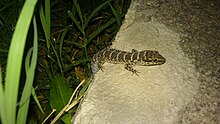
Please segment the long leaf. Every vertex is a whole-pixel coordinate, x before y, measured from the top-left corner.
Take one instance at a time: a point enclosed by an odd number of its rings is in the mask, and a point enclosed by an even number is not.
[[[35,92],[35,89],[36,88],[32,87],[32,93],[31,93],[37,105],[41,112],[42,113],[44,114],[43,108],[42,108],[40,103]]]
[[[45,12],[44,14],[43,5],[41,5],[39,10],[40,18],[42,25],[44,33],[46,38],[46,42],[48,50],[50,49],[50,10],[47,10],[51,8],[47,6],[49,6],[51,5],[48,5],[48,1],[50,0],[46,0],[45,3]]]
[[[74,22],[77,27],[82,34],[86,34],[85,33],[83,29],[79,24],[77,20],[69,10],[68,12],[67,12],[70,17]]]
[[[84,24],[83,20],[82,13],[79,5],[77,0],[73,0],[74,4],[76,8],[76,10],[80,18],[82,26],[83,27],[83,22]],[[85,28],[83,28],[83,29],[84,29]]]
[[[31,20],[33,15],[35,6],[37,2],[37,0],[26,0],[22,9],[21,13],[17,22],[15,30],[10,47],[9,52],[7,63],[7,67],[5,83],[5,110],[6,124],[15,124],[16,114],[16,108],[18,93],[18,89],[20,78],[21,69],[22,61],[24,50],[26,39]]]
[[[5,109],[5,105],[4,98],[5,100],[4,96],[3,87],[2,76],[1,72],[2,74],[1,67],[0,65],[0,120],[1,120],[3,124],[6,124],[6,120]]]
[[[28,61],[26,65],[27,66],[30,66],[26,72],[27,76],[24,89],[23,90],[22,96],[20,102],[19,107],[17,120],[17,124],[25,124],[26,122],[30,99],[32,88],[35,72],[35,70],[37,62],[38,45],[38,41],[37,30],[36,20],[34,16],[33,20],[34,28],[34,44],[33,49],[30,49],[27,58],[26,57],[27,61],[31,59],[31,66]],[[29,54],[30,53],[32,53],[33,50],[33,52],[32,59],[31,56],[31,54]]]
[[[62,53],[63,46],[64,38],[65,37],[67,32],[69,29],[69,27],[66,27],[64,30],[64,31],[61,36],[60,41],[59,51],[59,55],[62,67],[64,66],[63,60]]]
[[[50,13],[50,0],[45,0],[45,13],[47,25],[47,35],[50,36],[50,23],[51,19],[50,16],[51,18]]]
[[[109,6],[110,6],[113,13],[116,19],[116,20],[118,27],[119,28],[121,24],[121,19],[119,13],[114,9],[110,3],[109,2]]]
[[[57,63],[60,69],[61,74],[63,77],[63,67],[62,67],[60,59],[58,55],[57,51],[52,43],[51,42],[51,46],[56,57],[58,63]],[[52,58],[51,57],[51,59],[52,59]]]

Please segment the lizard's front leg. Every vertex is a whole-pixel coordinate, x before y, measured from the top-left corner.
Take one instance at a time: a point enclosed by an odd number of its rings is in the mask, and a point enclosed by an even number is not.
[[[133,68],[133,65],[129,64],[125,64],[124,68],[127,70],[132,72],[132,75],[135,74],[138,76],[140,76],[138,74],[139,72]]]
[[[103,64],[105,63],[101,62],[100,62],[96,61],[98,62],[93,62],[91,63],[91,67],[93,74],[94,74],[100,70],[104,71],[102,70],[104,69]]]

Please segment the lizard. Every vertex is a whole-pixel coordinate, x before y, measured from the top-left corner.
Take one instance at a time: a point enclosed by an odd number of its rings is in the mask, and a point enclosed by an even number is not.
[[[124,64],[124,68],[127,70],[132,72],[132,76],[134,74],[138,75],[139,71],[136,70],[132,67],[137,66],[148,66],[161,65],[165,63],[166,61],[166,60],[158,51],[148,50],[138,51],[134,49],[130,52],[119,50],[107,47],[107,48],[104,49],[96,53],[92,58],[91,63],[91,67],[93,74],[94,74],[101,69],[101,70],[103,69],[102,65],[106,62],[116,64]]]

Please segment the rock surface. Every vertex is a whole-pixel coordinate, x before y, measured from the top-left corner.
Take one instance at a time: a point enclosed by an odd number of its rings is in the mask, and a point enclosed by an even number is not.
[[[139,76],[134,75],[130,72],[124,69],[124,65],[104,63],[104,72],[100,71],[95,75],[95,78],[88,91],[87,95],[81,103],[77,113],[73,118],[72,123],[77,124],[148,124],[192,123],[217,124],[220,120],[219,107],[220,99],[220,81],[219,77],[220,73],[220,63],[219,58],[220,53],[219,24],[215,22],[218,18],[212,12],[220,10],[216,7],[218,2],[214,1],[204,3],[203,1],[190,2],[190,0],[182,2],[176,1],[169,2],[158,0],[134,0],[129,9],[124,22],[113,43],[112,47],[120,50],[131,51],[132,49],[141,50],[149,49],[159,51],[166,59],[166,64],[158,66],[138,66],[134,68],[140,71]],[[206,19],[206,23],[202,18],[208,13],[213,20]],[[202,15],[195,12],[195,7],[196,9],[205,13]],[[208,36],[205,32],[210,33]],[[193,8],[188,10],[185,8]]]

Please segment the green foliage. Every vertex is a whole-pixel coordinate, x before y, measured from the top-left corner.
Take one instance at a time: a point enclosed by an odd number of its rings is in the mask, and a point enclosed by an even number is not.
[[[58,75],[54,77],[51,82],[50,95],[51,93],[50,98],[50,100],[52,108],[56,109],[58,112],[62,110],[63,107],[67,104],[69,99],[70,99],[72,92],[67,84],[67,83],[64,78]]]
[[[57,113],[61,111],[65,106],[68,102],[71,96],[72,92],[67,84],[67,83],[63,77],[57,75],[57,76],[54,77],[51,82],[50,96],[50,100],[51,106],[53,109],[56,109]],[[70,114],[66,114],[66,119],[68,118],[70,119],[69,121],[68,119],[69,123],[71,119],[71,115]],[[68,115],[69,117],[67,117]]]
[[[34,16],[33,20],[34,28],[34,44],[33,48],[32,48],[28,51],[25,63],[26,71],[26,80],[24,88],[22,94],[21,100],[20,100],[18,113],[17,122],[19,124],[25,123],[26,122],[28,110],[29,106],[30,98],[32,91],[33,83],[35,74],[35,70],[37,62],[38,46],[38,38],[37,29],[36,20]],[[30,61],[31,58],[31,63]],[[32,58],[31,56],[32,54]]]
[[[83,36],[84,46],[82,46],[86,48],[89,43],[104,30],[109,26],[115,22],[116,21],[116,19],[113,18],[108,20],[106,23],[101,26],[97,28],[97,30],[93,32],[93,33],[89,35],[90,34],[86,34],[86,28],[90,28],[88,27],[87,27],[89,22],[90,22],[92,18],[93,18],[97,15],[99,11],[103,9],[103,7],[104,7],[109,4],[111,7],[111,8],[114,14],[115,12],[116,14],[116,10],[111,6],[110,1],[112,0],[109,0],[100,5],[92,11],[90,15],[89,14],[88,18],[85,18],[85,20],[82,18],[83,16],[78,3],[76,0],[74,0],[74,7],[76,8],[78,16],[79,16],[80,20],[77,20],[77,17],[73,15],[71,11],[69,11],[67,12],[70,17],[73,21],[76,26],[77,26],[78,30],[82,33]],[[119,25],[117,26],[120,26],[120,23],[118,23]],[[117,21],[121,21],[119,20],[117,20]],[[119,17],[118,14],[117,16]],[[75,12],[74,10],[73,12]],[[119,19],[118,17],[117,19]]]
[[[5,82],[5,86],[3,89],[3,84],[1,79],[0,85],[1,101],[0,107],[1,111],[0,112],[1,120],[3,124],[15,124],[16,120],[16,115],[18,115],[17,119],[17,123],[25,123],[26,121],[31,91],[33,80],[35,74],[35,70],[37,57],[37,31],[36,22],[34,22],[34,29],[35,34],[34,39],[34,46],[33,51],[30,51],[29,54],[26,59],[27,59],[27,77],[26,80],[25,85],[19,107],[18,108],[18,114],[17,111],[17,107],[18,91],[20,79],[22,61],[25,44],[29,28],[32,18],[34,11],[35,6],[37,1],[35,0],[27,0],[24,5],[22,9],[18,20],[16,26],[12,39],[8,55],[7,68]],[[31,52],[33,52],[32,58],[31,59],[31,63],[29,62]]]
[[[43,30],[46,38],[46,44],[48,49],[50,49],[50,41],[51,43],[50,38],[50,33],[51,35],[50,29],[51,31],[50,27],[51,23],[50,25],[51,18],[50,20],[50,0],[45,0],[45,6],[43,7],[43,4],[41,4],[39,11],[41,23],[42,23]],[[45,7],[45,10],[43,10],[44,7]]]
[[[92,18],[94,18],[98,13],[101,10],[107,5],[109,4],[110,5],[113,12],[117,17],[119,17],[118,14],[116,14],[116,10],[111,6],[110,1],[112,0],[109,0],[103,3],[94,9],[88,17],[89,18],[83,18],[83,15],[81,11],[79,3],[78,4],[77,0],[73,0],[74,4],[72,11],[73,10],[72,12],[70,11],[67,12],[70,17],[76,26],[78,30],[82,33],[83,45],[82,45],[85,55],[86,59],[89,59],[88,52],[87,53],[88,46],[91,42],[95,38],[102,32],[105,30],[116,21],[116,20],[116,19],[120,19],[118,18],[112,18],[110,19],[105,23],[99,27],[94,31],[90,34],[88,34],[86,33],[86,29],[89,29],[89,27],[88,25]],[[88,65],[89,72],[91,72],[90,69],[90,64],[88,63],[87,67]],[[77,20],[77,16],[76,16],[75,12],[77,12],[77,14],[79,18],[79,20]],[[117,31],[119,29],[120,23],[119,23],[118,24],[118,28]],[[80,46],[80,44],[74,43],[78,46]],[[120,22],[120,20],[117,20],[117,21],[117,22]],[[76,8],[76,11],[75,10]],[[91,76],[91,73],[90,74]]]
[[[0,63],[3,68],[0,68],[0,119],[2,124],[26,123],[37,122],[50,121],[45,118],[52,109],[56,109],[58,111],[52,116],[56,116],[51,123],[55,123],[58,119],[66,123],[70,123],[71,117],[76,111],[77,106],[79,102],[84,96],[88,87],[91,82],[90,57],[97,49],[104,47],[103,45],[111,40],[119,29],[123,15],[122,10],[124,1],[120,2],[112,0],[108,0],[98,4],[90,6],[89,9],[85,7],[88,1],[82,1],[78,2],[77,0],[70,1],[66,0],[62,1],[55,1],[45,0],[44,1],[28,0],[24,1],[1,1],[0,3]],[[35,101],[30,102],[31,93]],[[32,44],[33,41],[33,47],[29,49],[28,44]],[[7,71],[5,71],[6,61],[7,58]],[[39,2],[39,6],[35,6],[37,2]],[[22,63],[25,68],[26,69],[22,69]],[[33,25],[32,27],[31,20],[33,20]],[[24,77],[20,76],[25,73]],[[37,100],[41,98],[41,102]],[[74,91],[71,97],[72,90]],[[35,113],[28,115],[28,113]],[[35,109],[32,109],[33,105]],[[33,82],[35,86],[34,89]],[[39,113],[35,111],[40,111]]]

